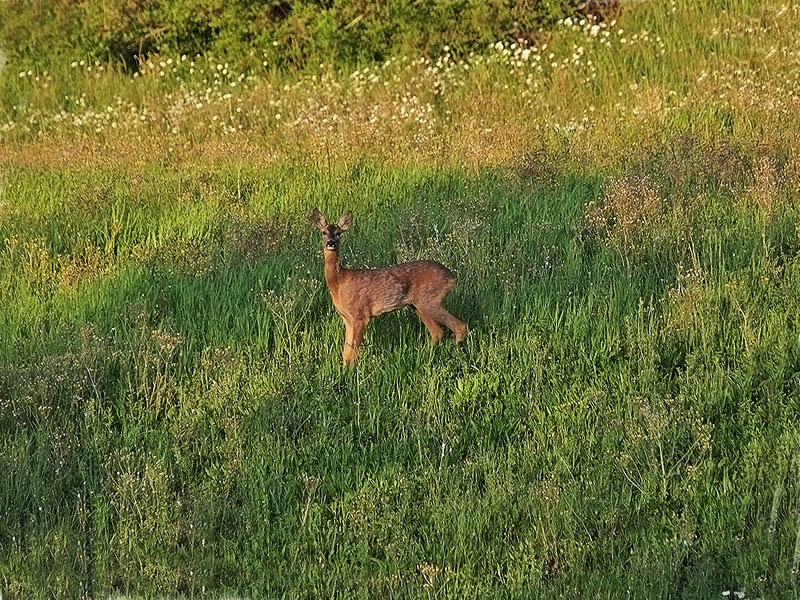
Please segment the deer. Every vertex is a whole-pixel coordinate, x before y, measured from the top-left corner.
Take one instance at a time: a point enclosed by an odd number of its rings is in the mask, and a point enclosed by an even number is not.
[[[309,220],[321,231],[324,261],[324,275],[335,308],[344,322],[346,332],[342,355],[344,366],[356,363],[366,327],[371,318],[409,306],[413,308],[430,333],[431,341],[434,345],[440,341],[444,334],[443,325],[452,331],[458,344],[464,341],[468,333],[466,325],[447,311],[443,304],[445,298],[454,287],[455,275],[443,265],[433,260],[421,260],[397,264],[383,268],[349,269],[341,265],[339,254],[340,239],[343,232],[349,229],[354,221],[351,210],[344,213],[336,224],[329,224],[323,214],[315,207]]]

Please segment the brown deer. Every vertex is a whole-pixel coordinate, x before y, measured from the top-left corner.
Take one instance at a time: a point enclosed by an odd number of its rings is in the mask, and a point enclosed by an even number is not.
[[[335,308],[345,322],[346,334],[342,353],[344,365],[351,364],[356,360],[366,326],[371,318],[407,306],[412,306],[429,331],[434,344],[443,337],[442,324],[454,332],[457,343],[463,342],[467,334],[467,326],[444,308],[443,301],[454,285],[455,277],[447,268],[435,261],[425,260],[403,263],[384,268],[368,269],[347,269],[341,266],[339,258],[339,245],[341,234],[352,225],[352,212],[345,213],[336,224],[328,224],[326,218],[317,208],[311,214],[311,222],[321,231],[325,268],[325,277]]]

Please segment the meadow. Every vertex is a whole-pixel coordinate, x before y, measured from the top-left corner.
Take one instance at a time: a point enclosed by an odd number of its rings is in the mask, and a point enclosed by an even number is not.
[[[631,3],[616,21],[562,20],[535,41],[501,40],[477,52],[444,47],[438,56],[396,56],[376,64],[312,66],[294,75],[273,69],[268,59],[246,68],[209,56],[151,55],[134,76],[115,63],[72,57],[56,68],[10,61],[0,77],[0,589],[3,599],[140,597],[343,598],[787,598],[800,596],[800,42],[800,6],[788,1]],[[401,311],[371,321],[357,366],[340,365],[344,328],[325,287],[320,236],[307,219],[316,205],[332,219],[352,209],[355,225],[342,236],[345,266],[381,266],[418,257],[440,260],[458,277],[447,307],[471,328],[463,348],[448,337],[434,347],[413,311]]]

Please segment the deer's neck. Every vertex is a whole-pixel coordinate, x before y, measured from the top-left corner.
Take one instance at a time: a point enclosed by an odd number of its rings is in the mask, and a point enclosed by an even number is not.
[[[341,266],[339,258],[338,251],[328,251],[324,251],[325,269],[325,278],[328,286],[333,294],[338,287],[339,279],[343,269]]]

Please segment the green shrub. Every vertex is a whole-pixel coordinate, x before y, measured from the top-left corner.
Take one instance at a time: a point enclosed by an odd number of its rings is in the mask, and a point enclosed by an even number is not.
[[[533,39],[567,10],[565,0],[541,0],[531,4],[506,0],[491,0],[487,2],[438,0],[422,3],[411,0],[358,0],[272,0],[263,2],[208,0],[103,0],[96,2],[67,0],[45,3],[29,0],[11,0],[0,4],[0,41],[13,58],[44,65],[69,57],[96,60],[115,59],[135,69],[137,56],[166,52],[185,54],[208,53],[234,60],[265,60],[278,67],[295,69],[321,61],[350,63],[379,60],[401,52],[436,54],[445,44],[466,52],[501,39]]]

